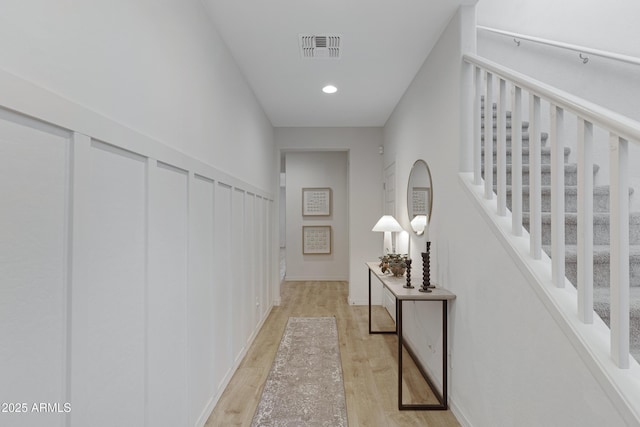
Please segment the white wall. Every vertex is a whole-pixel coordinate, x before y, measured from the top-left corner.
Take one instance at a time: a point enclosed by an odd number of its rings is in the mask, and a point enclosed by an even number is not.
[[[0,330],[4,343],[0,349],[0,402],[71,403],[71,413],[0,414],[0,424],[20,426],[203,425],[277,297],[277,247],[274,196],[277,181],[273,129],[198,1],[83,2],[4,1],[0,22],[0,164]]]
[[[292,281],[319,280],[333,280],[346,281],[349,277],[349,247],[348,160],[347,151],[331,152],[286,152],[286,280]],[[302,188],[330,188],[332,195],[332,211],[330,216],[302,216]],[[331,254],[302,254],[302,226],[321,226],[327,225],[331,227]]]
[[[589,55],[589,60],[585,65],[577,53],[522,40],[519,47],[511,38],[483,31],[478,31],[478,54],[486,58],[580,97],[638,121],[640,117],[640,109],[634,100],[640,93],[640,83],[637,78],[639,66]],[[566,42],[560,34],[552,40]],[[541,38],[538,32],[528,34]],[[523,29],[513,31],[526,34]],[[581,45],[593,47],[582,41]],[[504,25],[493,28],[505,29]],[[609,50],[615,52],[615,48]]]
[[[272,127],[212,23],[204,6],[197,0],[135,1],[123,0],[80,2],[69,0],[3,0],[0,20],[0,69],[9,72],[115,121],[250,183],[273,192],[273,171],[274,167]],[[238,153],[243,153],[243,161],[238,161]],[[58,111],[60,115],[68,115],[68,111]]]
[[[634,0],[618,0],[609,3],[595,2],[586,2],[579,0],[565,0],[561,2],[550,0],[541,0],[533,2],[513,2],[506,0],[479,0],[477,6],[477,25],[496,27],[549,39],[557,39],[569,43],[587,46],[599,49],[612,51],[627,55],[640,56],[640,47],[636,40],[640,34],[640,30],[637,26],[637,18],[640,14],[640,4]]]
[[[398,219],[407,227],[405,190],[411,166],[416,159],[422,158],[430,165],[433,182],[433,211],[429,237],[432,242],[432,280],[458,295],[449,310],[450,358],[450,402],[462,425],[484,426],[523,425],[579,425],[584,426],[625,425],[601,387],[495,236],[465,191],[458,177],[460,159],[465,157],[461,151],[461,85],[462,21],[473,23],[473,9],[463,8],[452,20],[399,103],[384,129],[385,147],[384,165],[396,162],[398,182],[397,207]],[[404,323],[408,337],[435,378],[441,376],[440,323],[441,310],[437,304],[418,303],[407,305]],[[412,238],[412,258],[419,261],[425,238]]]
[[[323,150],[348,152],[349,244],[349,303],[354,304],[367,304],[367,274],[365,262],[378,259],[382,236],[370,230],[383,212],[381,167],[382,157],[378,153],[378,148],[382,143],[382,128],[275,128],[277,149],[289,151],[314,151]],[[380,288],[376,292],[377,301],[380,301]]]

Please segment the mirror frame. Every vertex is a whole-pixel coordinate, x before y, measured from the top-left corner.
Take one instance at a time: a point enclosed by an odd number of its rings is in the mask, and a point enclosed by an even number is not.
[[[426,223],[424,230],[420,231],[416,231],[411,224],[410,227],[413,233],[419,236],[423,235],[428,227],[432,215],[433,199],[433,181],[429,166],[423,159],[416,160],[411,168],[407,184],[407,215],[410,225],[413,218],[411,217],[412,209],[410,196],[412,192],[411,184],[413,175],[419,166],[423,166],[426,170],[429,182],[428,209]]]

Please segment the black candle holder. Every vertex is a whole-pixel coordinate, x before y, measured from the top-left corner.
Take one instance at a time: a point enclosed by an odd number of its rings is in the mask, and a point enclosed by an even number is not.
[[[412,289],[415,287],[411,285],[411,268],[412,260],[409,258],[405,260],[406,266],[406,284],[402,287]]]
[[[421,292],[429,293],[432,292],[430,288],[436,288],[430,284],[430,246],[431,242],[427,241],[426,244],[426,252],[421,253],[423,261],[423,282],[422,287],[418,289]]]

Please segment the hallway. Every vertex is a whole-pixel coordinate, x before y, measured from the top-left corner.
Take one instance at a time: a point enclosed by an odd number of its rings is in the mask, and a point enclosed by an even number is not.
[[[255,2],[204,0],[66,2],[45,0],[3,0],[0,26],[0,222],[0,399],[8,408],[0,416],[1,427],[192,427],[250,424],[289,316],[336,316],[350,426],[460,425],[471,426],[640,426],[640,363],[628,354],[639,324],[629,315],[640,310],[629,297],[640,291],[640,232],[629,233],[629,218],[639,223],[640,201],[640,46],[640,1],[594,2],[567,1],[435,0],[403,4],[380,0]],[[397,411],[397,337],[368,334],[368,288],[366,263],[392,247],[372,226],[386,213],[393,213],[403,231],[396,236],[416,266],[429,242],[430,270],[413,269],[415,282],[425,276],[457,297],[448,312],[447,347],[442,349],[441,310],[416,304],[404,312],[404,335],[435,380],[446,376],[450,412]],[[423,234],[412,233],[411,220],[428,193],[432,213]],[[406,365],[404,385],[423,401],[430,399],[421,375]],[[412,185],[411,171],[418,160],[430,166],[431,186]],[[480,98],[496,106],[496,126],[481,126]],[[331,169],[306,154],[339,155]],[[68,411],[16,411],[45,403]],[[288,248],[286,266],[278,263],[279,246]],[[379,322],[392,322],[382,307],[375,307]],[[508,167],[507,134],[516,147]],[[507,127],[506,112],[511,111],[515,126]],[[520,168],[531,178],[525,185]]]
[[[422,412],[418,411],[397,411],[396,337],[392,335],[369,335],[367,331],[367,306],[351,306],[347,304],[348,284],[344,282],[284,282],[281,289],[282,305],[274,307],[272,311],[208,420],[205,426],[249,426],[280,341],[288,317],[335,316],[337,321],[347,404],[349,426],[459,426],[451,411]],[[405,399],[414,398],[416,403],[421,400],[420,396],[430,396],[430,402],[435,400],[410,358],[405,354],[405,368],[404,373]],[[391,319],[381,307],[374,307],[374,329],[394,328]]]

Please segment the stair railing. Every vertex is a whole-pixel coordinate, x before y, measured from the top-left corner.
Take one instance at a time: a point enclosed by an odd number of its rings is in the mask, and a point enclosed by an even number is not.
[[[579,59],[584,62],[588,61],[588,57],[581,56],[584,54],[588,54],[631,64],[636,65],[640,65],[640,58],[636,57],[588,47],[547,39],[499,29],[478,25],[476,30],[489,32],[513,38],[515,42],[519,44],[521,40],[525,40],[540,44],[554,47],[579,53]]]
[[[510,91],[512,143],[512,234],[522,236],[522,126],[523,114],[529,114],[529,166],[530,256],[535,260],[540,259],[542,254],[541,153],[541,100],[548,102],[550,107],[551,180],[551,248],[552,276],[555,287],[565,287],[565,225],[564,156],[565,139],[564,112],[570,112],[578,118],[577,136],[578,191],[577,200],[578,232],[577,249],[577,303],[579,320],[586,325],[592,323],[594,310],[593,295],[593,180],[594,124],[609,133],[610,201],[610,282],[611,290],[610,313],[610,355],[618,368],[629,368],[629,193],[628,172],[629,142],[640,143],[640,123],[475,55],[467,54],[462,57],[472,68],[474,98],[473,107],[473,180],[476,185],[484,185],[484,197],[491,200],[494,196],[493,169],[493,127],[487,117],[491,118],[493,104],[496,103],[496,178],[497,216],[505,216],[507,211],[506,158],[506,128],[507,96]],[[528,94],[528,113],[523,106],[523,91]],[[484,137],[484,181],[482,175],[482,141]],[[485,115],[484,135],[481,124],[483,99]]]

